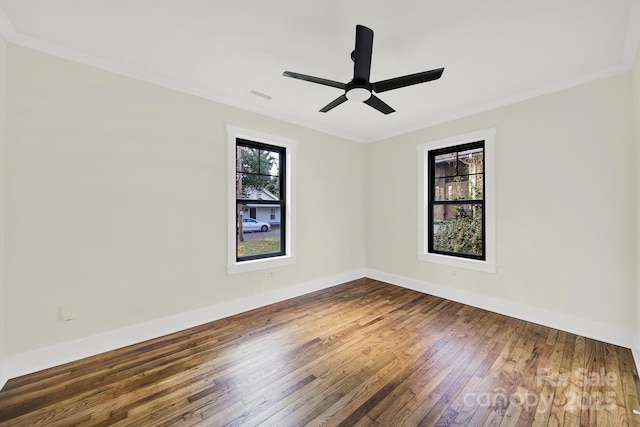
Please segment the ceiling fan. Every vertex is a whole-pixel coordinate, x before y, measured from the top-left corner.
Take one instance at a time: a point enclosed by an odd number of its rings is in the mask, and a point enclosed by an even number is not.
[[[354,76],[350,82],[344,83],[289,71],[283,72],[284,76],[341,89],[346,92],[318,111],[325,113],[348,100],[363,102],[385,114],[396,111],[371,92],[378,93],[439,79],[445,68],[431,70],[389,79],[372,83],[370,81],[370,74],[373,40],[373,31],[365,26],[356,25],[356,33],[355,48],[351,55],[354,65]]]

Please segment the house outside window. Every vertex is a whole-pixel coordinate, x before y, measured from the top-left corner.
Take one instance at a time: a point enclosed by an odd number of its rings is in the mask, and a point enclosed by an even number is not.
[[[293,178],[295,171],[295,141],[228,125],[227,129],[228,143],[229,191],[228,273],[231,274],[295,263],[295,182]]]
[[[425,143],[418,146],[419,160],[419,212],[418,259],[425,261],[488,272],[496,272],[495,211],[495,128]]]

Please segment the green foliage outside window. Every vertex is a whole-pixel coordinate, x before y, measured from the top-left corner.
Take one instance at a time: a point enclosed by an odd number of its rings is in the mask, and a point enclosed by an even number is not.
[[[255,190],[259,191],[264,189],[278,197],[279,195],[279,174],[277,153],[250,147],[240,147],[238,154],[240,164],[239,170],[242,171],[242,192],[250,190]]]
[[[483,199],[483,191],[482,182],[475,179],[465,181],[460,177],[454,177],[454,200],[466,200],[467,202],[451,205],[455,213],[454,219],[434,221],[433,250],[479,256],[483,256],[483,218],[482,205],[470,203],[467,201]],[[482,156],[468,158],[467,162],[475,163],[475,170],[482,171]]]
[[[452,252],[473,255],[482,255],[483,238],[482,227],[482,213],[480,207],[471,207],[471,209],[464,209],[470,205],[455,205],[456,217],[452,220],[435,222],[438,228],[434,235],[434,249],[440,251]]]

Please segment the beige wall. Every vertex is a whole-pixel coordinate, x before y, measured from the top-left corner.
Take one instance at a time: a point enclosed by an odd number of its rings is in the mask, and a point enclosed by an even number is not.
[[[634,126],[640,131],[638,108],[633,116],[632,81],[640,88],[637,63],[633,73],[624,74],[372,144],[363,145],[18,47],[1,43],[0,70],[6,60],[6,140],[0,131],[0,148],[5,144],[5,176],[6,264],[4,289],[6,336],[0,342],[8,356],[317,279],[368,268],[626,328],[636,329],[636,194],[640,184],[635,165]],[[417,260],[417,143],[497,126],[497,275],[474,272],[429,264]],[[226,276],[226,124],[231,124],[298,140],[298,207],[297,264],[276,269],[274,281],[267,281],[264,271]],[[74,305],[79,318],[72,322],[60,322],[59,306]]]
[[[634,134],[632,116],[631,75],[627,73],[372,144],[366,145],[366,209],[367,213],[366,260],[368,268],[512,302],[550,310],[631,330],[635,328],[636,193]],[[452,268],[417,260],[417,144],[497,126],[496,146],[497,194],[497,274],[489,274],[459,269],[454,277]]]
[[[637,248],[640,248],[640,47],[639,47],[632,70],[632,81],[634,106],[633,113],[633,120],[635,127],[635,141],[636,151],[635,155],[636,163],[636,218],[637,230],[636,261],[636,293],[635,297],[636,303],[636,349],[640,351],[640,250]]]
[[[5,343],[6,339],[5,324],[7,301],[5,297],[5,221],[5,173],[6,169],[5,164],[5,100],[6,52],[7,46],[4,38],[0,35],[0,384],[2,384],[4,373],[2,370],[2,361],[6,352],[6,347]]]
[[[364,268],[364,222],[350,220],[364,217],[364,149],[363,145],[25,49],[10,44],[8,51],[7,92],[7,235],[7,351],[11,355],[269,291]],[[227,123],[297,140],[297,228],[297,264],[274,269],[275,278],[269,282],[265,271],[226,276],[227,245],[227,211],[226,130]],[[59,306],[74,305],[79,318],[71,322],[59,322]]]

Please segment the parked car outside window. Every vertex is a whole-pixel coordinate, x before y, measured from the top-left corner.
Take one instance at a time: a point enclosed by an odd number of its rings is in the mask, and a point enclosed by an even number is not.
[[[271,230],[271,225],[267,223],[258,221],[252,218],[243,218],[243,232],[261,231],[264,232]]]

